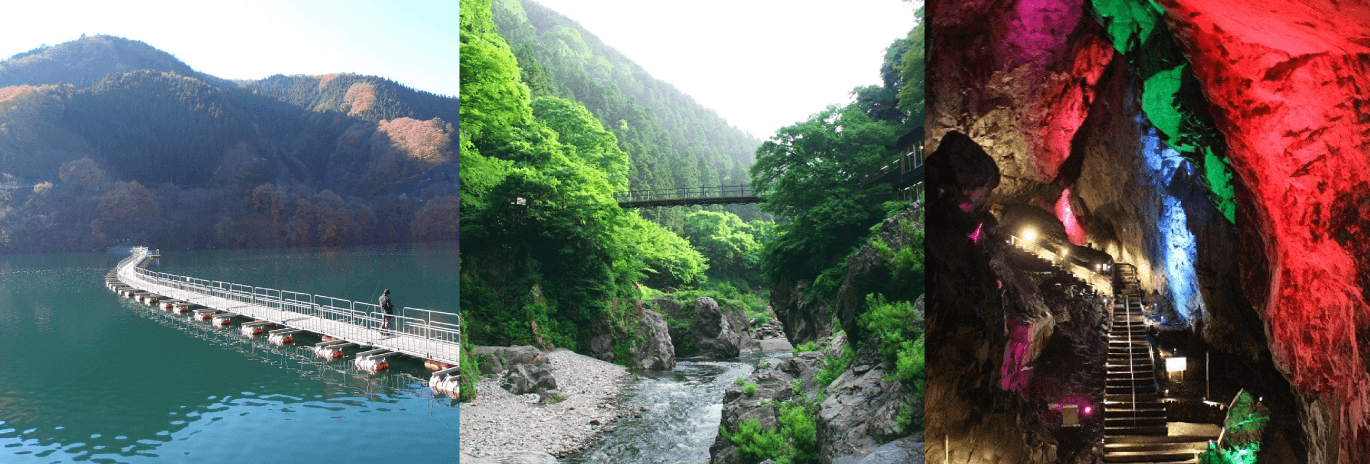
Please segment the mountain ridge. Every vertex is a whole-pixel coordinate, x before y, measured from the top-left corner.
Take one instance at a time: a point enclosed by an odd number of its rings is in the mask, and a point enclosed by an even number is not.
[[[409,225],[430,198],[457,195],[456,125],[459,116],[458,99],[415,90],[381,77],[344,73],[313,77],[276,75],[253,81],[234,82],[194,70],[171,55],[142,42],[110,36],[91,36],[50,47],[41,47],[0,62],[0,156],[0,179],[12,185],[46,186],[7,191],[0,198],[0,251],[26,243],[39,250],[85,249],[118,240],[148,239],[161,234],[164,247],[320,245],[318,200],[346,210],[328,236],[332,245],[415,239]],[[111,223],[97,198],[114,190],[149,195],[154,205],[147,226],[93,227],[92,216]],[[285,223],[298,216],[310,231],[246,225],[263,199],[258,195],[284,195],[283,205],[268,213]],[[184,213],[192,195],[213,218],[207,226]],[[65,201],[34,201],[41,196],[59,196]],[[32,234],[64,236],[58,242]]]

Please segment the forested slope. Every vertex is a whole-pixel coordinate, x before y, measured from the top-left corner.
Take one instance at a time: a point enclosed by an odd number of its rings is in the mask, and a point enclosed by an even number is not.
[[[456,139],[457,99],[418,92],[378,77],[353,75],[273,77],[261,81],[236,83],[200,73],[145,43],[107,36],[96,36],[24,53],[0,63],[0,80],[9,85],[0,89],[0,251],[89,250],[116,243],[152,243],[168,248],[327,245],[456,238]]]
[[[656,78],[572,20],[531,0],[496,0],[492,9],[493,19],[518,61],[522,81],[528,86],[533,97],[556,96],[581,103],[617,138],[620,148],[630,156],[630,185],[632,189],[740,185],[749,183],[748,171],[760,141],[729,124],[717,113],[704,107],[671,85]],[[682,212],[666,210],[645,213],[680,232]],[[727,208],[748,218],[757,218],[755,208]]]

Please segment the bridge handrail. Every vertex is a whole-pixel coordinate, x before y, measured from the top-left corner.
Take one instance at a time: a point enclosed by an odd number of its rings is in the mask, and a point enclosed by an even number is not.
[[[614,200],[621,202],[676,200],[690,200],[710,198],[730,198],[753,197],[758,195],[747,185],[715,186],[665,188],[632,190],[625,192],[618,192],[613,194]]]
[[[219,281],[215,281],[161,272],[135,266],[134,271],[142,277],[176,289],[279,310],[329,320],[340,321],[370,329],[380,329],[386,316],[376,304],[360,302],[333,297]],[[389,330],[396,333],[404,333],[428,341],[438,341],[448,343],[460,343],[460,314],[421,308],[403,307],[390,317],[393,322]],[[144,247],[137,247],[131,255],[118,262],[121,268],[133,260],[140,260],[152,254]]]

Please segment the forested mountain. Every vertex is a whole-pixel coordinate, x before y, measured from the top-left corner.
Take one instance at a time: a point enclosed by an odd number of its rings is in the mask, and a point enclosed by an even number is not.
[[[226,81],[197,72],[170,54],[139,41],[104,35],[88,37],[83,35],[81,39],[52,46],[44,46],[13,56],[0,63],[0,87],[19,85],[71,84],[79,88],[90,86],[110,74],[139,70],[149,70],[170,72],[224,85]]]
[[[630,185],[632,189],[687,187],[748,184],[748,171],[760,141],[729,124],[715,112],[704,107],[669,84],[649,75],[645,70],[570,19],[531,0],[496,0],[491,11],[499,34],[506,40],[517,59],[522,81],[529,87],[532,97],[553,96],[575,101],[583,105],[617,138],[619,147],[630,156]],[[647,211],[645,214],[680,232],[682,211]],[[755,208],[728,208],[749,217],[756,217]]]
[[[456,237],[456,121],[459,115],[457,99],[418,92],[382,78],[344,74],[316,77],[286,76],[236,83],[199,73],[165,53],[140,42],[106,36],[94,36],[21,54],[0,64],[0,79],[9,86],[0,89],[0,251],[84,250],[124,242],[154,243],[164,247],[286,246],[404,241],[420,238],[451,239]]]

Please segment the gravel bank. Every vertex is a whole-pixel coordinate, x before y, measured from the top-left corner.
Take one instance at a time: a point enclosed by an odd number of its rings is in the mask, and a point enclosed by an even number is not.
[[[616,398],[631,379],[627,368],[562,349],[544,353],[549,361],[560,392],[567,399],[555,404],[539,404],[539,394],[514,395],[500,388],[496,378],[485,378],[477,383],[477,399],[461,405],[461,453],[477,457],[501,455],[513,451],[531,451],[563,456],[581,448],[602,428],[610,426],[622,414],[632,413],[618,408]]]

